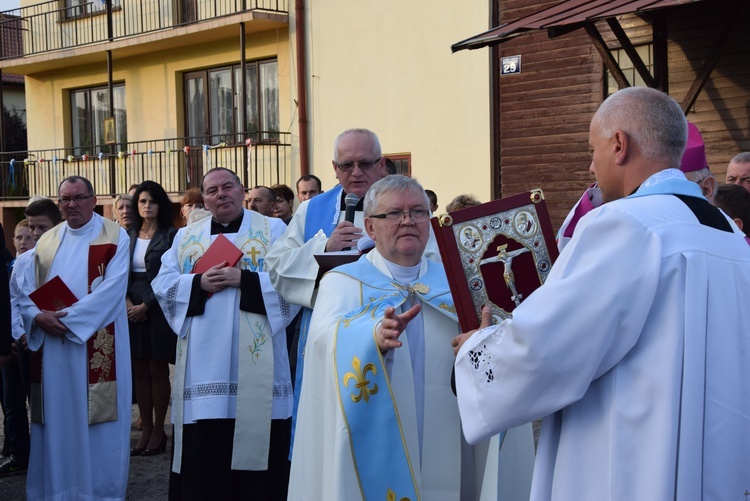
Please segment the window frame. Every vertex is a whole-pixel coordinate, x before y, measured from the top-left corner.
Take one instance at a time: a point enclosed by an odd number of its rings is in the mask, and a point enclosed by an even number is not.
[[[113,91],[115,95],[115,110],[109,110],[109,100],[106,101],[106,108],[103,113],[94,106],[96,93],[103,91],[108,94],[108,88],[107,84],[72,89],[68,90],[68,100],[70,108],[69,116],[70,136],[70,145],[74,155],[78,156],[84,153],[91,154],[98,154],[97,148],[101,149],[111,146],[106,143],[104,127],[105,119],[109,117],[115,117],[115,124],[116,144],[127,144],[127,129],[126,86],[124,82],[113,83]],[[81,120],[77,112],[78,107],[75,99],[77,95],[83,95],[87,105],[85,112],[86,116],[84,119],[88,127],[86,133],[90,139],[76,144],[76,139],[80,132],[80,128],[76,122]],[[99,142],[94,141],[95,137],[102,138]],[[99,129],[95,134],[94,127]],[[118,103],[122,103],[122,107],[118,107]],[[121,96],[116,95],[121,91]],[[100,117],[96,118],[98,113]]]

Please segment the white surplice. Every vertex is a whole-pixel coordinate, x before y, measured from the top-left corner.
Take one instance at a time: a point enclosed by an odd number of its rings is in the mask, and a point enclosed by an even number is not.
[[[182,424],[187,424],[206,419],[236,419],[236,413],[239,364],[239,347],[240,293],[238,288],[229,287],[212,295],[206,302],[203,315],[186,316],[195,275],[183,273],[179,259],[179,247],[187,228],[181,228],[175,237],[173,245],[163,256],[159,275],[151,282],[154,292],[173,331],[182,339],[190,333],[184,371],[184,394],[174,393],[173,399],[182,398],[183,412]],[[285,329],[298,310],[286,303],[271,286],[266,272],[260,272],[259,277],[272,338],[274,362],[272,419],[286,419],[291,416],[293,397],[286,341]],[[270,230],[270,244],[284,232],[286,226],[280,219],[268,218]],[[264,217],[245,209],[240,232],[246,232],[252,218]],[[193,224],[202,225],[203,234],[211,233],[211,218],[206,218]],[[233,243],[237,233],[223,233]],[[212,242],[219,235],[210,235]],[[173,422],[178,417],[172,412]],[[191,398],[184,398],[185,394],[190,394]],[[182,437],[176,436],[175,440],[180,441]],[[181,428],[176,426],[176,435]]]
[[[491,480],[484,473],[487,443],[475,451],[462,440],[456,400],[450,389],[450,368],[454,360],[449,341],[458,333],[458,324],[424,304],[421,313],[412,322],[423,322],[423,316],[433,318],[424,322],[437,326],[427,334],[421,324],[415,329],[432,348],[423,353],[425,373],[423,378],[415,377],[412,371],[413,351],[409,343],[415,338],[407,332],[400,337],[403,346],[388,353],[386,361],[401,425],[410,457],[414,459],[416,480],[425,500],[458,500],[460,491],[473,493],[471,499],[478,499],[483,482],[494,485],[497,470],[490,472]],[[342,273],[329,273],[322,279],[310,329],[307,356],[293,455],[288,500],[327,500],[352,501],[363,498],[355,471],[347,425],[340,406],[335,373],[333,334],[341,317],[362,305],[361,282]],[[415,404],[415,392],[422,393],[428,376],[434,407],[424,407],[424,421],[431,421],[430,427],[424,426],[425,435],[420,449],[418,413]],[[365,256],[385,276],[392,277],[385,261],[376,249]],[[427,270],[428,262],[422,259],[420,277]],[[426,353],[436,354],[432,360]]]
[[[27,498],[31,500],[46,499],[78,501],[116,500],[125,498],[128,477],[132,399],[129,339],[125,300],[129,268],[129,238],[124,230],[120,230],[116,253],[106,268],[105,278],[92,293],[88,295],[88,245],[101,234],[102,218],[94,213],[92,220],[81,228],[73,229],[63,222],[48,233],[58,232],[61,242],[49,272],[49,278],[59,275],[79,300],[76,304],[66,309],[67,315],[60,320],[69,329],[62,338],[46,334],[32,322],[40,311],[27,296],[36,288],[35,265],[25,266],[19,305],[22,314],[30,348],[36,350],[43,346],[44,424],[31,423],[31,449],[27,483]],[[113,322],[115,326],[115,341],[117,400],[117,421],[89,425],[87,341],[94,333]]]
[[[700,190],[677,171],[669,170],[653,176],[632,196],[605,204],[583,217],[544,284],[513,311],[513,318],[474,334],[461,349],[456,361],[457,390],[464,431],[471,442],[508,427],[544,416],[532,487],[533,500],[739,500],[750,487],[750,380],[750,316],[745,313],[750,290],[750,250],[738,229],[731,233],[701,225],[691,210],[671,192],[701,197]]]
[[[34,253],[34,247],[28,251],[18,256],[15,260],[10,278],[9,287],[12,312],[12,335],[15,340],[19,340],[21,336],[25,333],[23,320],[20,309],[19,303],[22,293],[22,285],[26,267],[33,265]]]

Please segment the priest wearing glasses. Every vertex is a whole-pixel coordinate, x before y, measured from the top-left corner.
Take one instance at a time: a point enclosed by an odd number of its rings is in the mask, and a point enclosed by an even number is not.
[[[376,182],[364,198],[364,225],[376,248],[353,263],[336,268],[322,278],[310,327],[292,463],[289,500],[427,499],[436,500],[481,499],[482,488],[496,492],[497,469],[486,461],[489,441],[473,448],[462,439],[457,403],[450,384],[453,361],[451,340],[458,330],[455,308],[442,265],[425,257],[425,249],[430,238],[429,202],[421,185],[409,177],[393,175]]]

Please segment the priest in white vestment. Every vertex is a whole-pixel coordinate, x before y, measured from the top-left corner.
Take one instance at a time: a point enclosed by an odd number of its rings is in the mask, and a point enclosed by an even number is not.
[[[129,239],[125,231],[116,224],[94,213],[96,200],[91,183],[86,178],[71,176],[62,182],[58,190],[60,207],[65,221],[45,233],[36,244],[33,263],[24,267],[18,306],[23,317],[28,346],[32,351],[31,449],[27,478],[27,499],[32,500],[116,500],[125,498],[129,466],[129,449],[131,421],[131,376],[128,326],[124,299],[129,269]],[[77,303],[60,311],[40,310],[27,295],[57,275],[77,298]]]
[[[268,255],[269,274],[274,287],[288,302],[303,306],[298,347],[291,347],[297,350],[296,388],[302,388],[307,335],[317,292],[317,281],[320,269],[314,255],[364,247],[371,248],[372,244],[363,232],[364,218],[362,210],[364,197],[370,186],[384,176],[384,162],[379,139],[375,133],[366,129],[350,129],[341,133],[335,140],[332,165],[339,184],[331,189],[304,202],[297,209],[285,233],[274,245]],[[439,262],[440,257],[434,237],[429,240],[426,256]],[[346,219],[347,210],[346,205],[347,195],[354,195],[359,201],[348,210],[352,220]],[[300,393],[298,389],[295,393],[295,419]]]
[[[266,272],[265,257],[267,250],[286,228],[283,221],[243,209],[244,188],[235,173],[223,168],[214,168],[204,175],[202,186],[204,203],[213,215],[179,230],[170,249],[163,255],[161,271],[152,282],[152,288],[172,329],[178,336],[172,409],[172,420],[175,426],[174,453],[170,483],[170,499],[239,499],[276,500],[285,497],[289,472],[288,454],[293,397],[286,344],[285,328],[296,313],[272,288]],[[221,234],[243,253],[235,267],[221,261],[202,274],[192,274],[193,266]]]
[[[497,499],[497,459],[499,448],[495,440],[472,449],[462,438],[456,400],[450,386],[453,358],[450,342],[458,332],[455,309],[442,265],[422,256],[429,237],[429,202],[420,184],[404,176],[389,176],[374,184],[364,199],[365,227],[377,247],[355,263],[338,267],[323,277],[312,319],[292,461],[289,500],[423,499],[428,500]],[[524,456],[527,468],[513,479],[528,493],[533,443],[529,426],[519,432],[527,438]],[[488,450],[494,450],[495,461],[487,461]]]
[[[628,88],[611,95],[596,112],[590,127],[591,172],[595,175],[604,203],[581,218],[545,283],[513,311],[513,318],[488,328],[488,314],[481,330],[457,336],[456,382],[463,427],[468,441],[475,441],[522,422],[544,417],[532,485],[532,500],[739,500],[750,487],[750,379],[746,375],[750,362],[750,316],[744,314],[750,290],[750,253],[738,227],[704,198],[699,187],[678,170],[688,134],[684,113],[673,99],[654,89]]]

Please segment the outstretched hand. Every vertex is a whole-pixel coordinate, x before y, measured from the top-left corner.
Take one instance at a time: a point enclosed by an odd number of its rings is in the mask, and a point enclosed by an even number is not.
[[[381,352],[385,352],[395,348],[401,347],[403,343],[398,340],[400,335],[405,329],[408,323],[420,313],[421,309],[421,304],[417,303],[411,308],[398,316],[395,312],[395,308],[391,307],[386,308],[385,315],[376,332],[376,341]]]
[[[451,340],[451,344],[453,347],[454,355],[457,355],[462,345],[476,332],[491,325],[492,311],[488,306],[483,306],[481,314],[481,322],[479,328],[468,332],[460,334]]]

